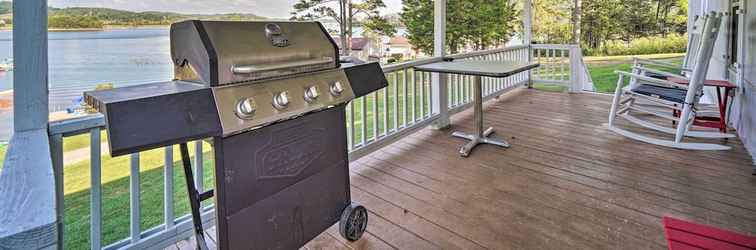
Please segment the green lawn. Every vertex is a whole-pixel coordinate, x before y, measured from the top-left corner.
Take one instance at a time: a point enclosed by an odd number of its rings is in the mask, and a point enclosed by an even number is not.
[[[632,59],[628,61],[626,57],[619,57],[619,60],[598,60],[592,63],[588,63],[587,66],[593,81],[596,92],[609,93],[614,92],[618,78],[617,74],[613,72],[616,70],[630,71],[632,67]],[[662,60],[679,65],[682,65],[682,57],[674,57],[676,58],[659,59]]]
[[[128,237],[130,216],[129,169],[129,156],[113,158],[103,155],[102,162],[102,245],[107,245]],[[90,225],[90,180],[89,160],[65,167],[64,175],[65,197],[65,245],[67,249],[87,249],[90,243],[89,233]],[[141,229],[145,230],[154,227],[163,223],[164,170],[163,166],[164,150],[160,149],[140,153],[140,175]],[[179,216],[189,213],[189,208],[183,171],[179,159],[178,147],[174,147],[173,181],[174,185],[174,215]],[[212,188],[214,175],[212,160],[212,153],[208,144],[204,144],[205,189]],[[193,142],[190,146],[190,152],[194,152]]]

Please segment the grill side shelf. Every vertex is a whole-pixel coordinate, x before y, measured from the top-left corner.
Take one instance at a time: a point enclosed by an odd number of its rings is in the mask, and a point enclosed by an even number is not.
[[[85,92],[85,98],[90,106],[98,107],[98,111],[105,115],[111,156],[119,156],[189,141],[220,135],[222,131],[211,89],[196,84],[181,82],[169,82],[167,83],[156,83],[124,88],[100,91]]]
[[[361,97],[388,86],[388,82],[383,72],[379,63],[367,63],[369,64],[351,65],[344,64],[342,68],[345,72],[356,98],[357,97]]]

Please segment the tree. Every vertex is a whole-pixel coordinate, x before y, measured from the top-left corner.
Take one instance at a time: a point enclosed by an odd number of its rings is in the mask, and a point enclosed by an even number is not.
[[[465,47],[469,47],[479,50],[501,45],[510,40],[515,30],[519,14],[514,1],[508,0],[447,0],[447,9],[446,46],[453,55]],[[403,6],[400,18],[407,29],[408,39],[415,48],[429,54],[433,54],[433,19],[434,5],[431,0],[402,0]]]
[[[574,40],[572,35],[573,31],[570,25],[573,21],[571,10],[574,5],[572,1],[556,0],[534,0],[533,12],[535,17],[533,21],[533,25],[532,29],[533,33],[533,40],[540,43],[554,43],[563,44],[570,43]]]
[[[363,0],[359,1],[345,0],[300,0],[294,5],[291,20],[315,20],[323,18],[330,18],[336,21],[341,27],[342,50],[344,55],[349,55],[351,52],[351,42],[353,33],[352,28],[353,23],[360,19],[366,31],[381,35],[392,36],[396,33],[396,28],[385,18],[381,16],[379,10],[386,7],[385,3],[381,0]],[[339,3],[339,11],[333,8],[333,5]]]

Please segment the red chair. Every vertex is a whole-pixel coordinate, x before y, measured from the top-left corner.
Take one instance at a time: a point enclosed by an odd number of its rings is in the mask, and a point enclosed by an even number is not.
[[[664,216],[663,221],[665,232],[665,236],[668,242],[669,250],[707,249],[726,250],[752,250],[756,249],[756,237],[733,232],[720,229],[706,225],[699,224]]]

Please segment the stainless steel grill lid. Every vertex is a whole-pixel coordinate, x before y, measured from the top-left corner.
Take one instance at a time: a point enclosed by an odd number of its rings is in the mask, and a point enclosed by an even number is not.
[[[347,103],[353,99],[387,86],[385,77],[378,63],[340,65],[337,46],[319,22],[241,22],[192,20],[173,24],[170,31],[171,55],[174,62],[176,80],[168,83],[154,83],[131,87],[85,93],[85,101],[106,115],[112,155],[121,155],[173,144],[183,141],[218,136],[229,136]]]
[[[175,75],[177,79],[207,84],[213,86],[281,77],[298,74],[338,68],[338,48],[320,23],[314,22],[239,22],[217,21],[195,21],[175,23],[171,28],[171,52],[175,67]]]

